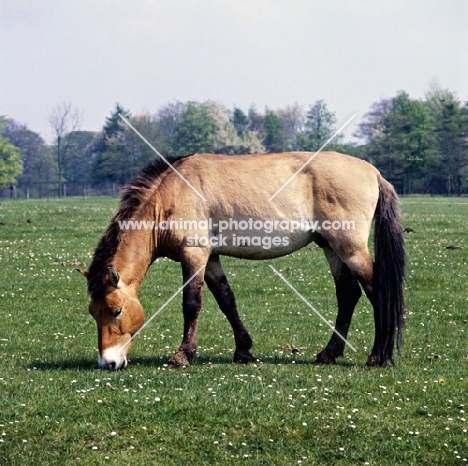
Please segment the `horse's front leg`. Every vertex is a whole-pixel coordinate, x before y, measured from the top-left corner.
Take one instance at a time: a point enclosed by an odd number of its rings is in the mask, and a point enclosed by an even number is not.
[[[245,363],[253,362],[255,359],[250,352],[252,345],[252,340],[248,332],[244,326],[238,313],[235,298],[219,260],[219,256],[212,256],[209,260],[206,269],[205,276],[205,280],[210,290],[213,294],[220,308],[230,323],[234,333],[236,347],[234,355],[234,362]]]
[[[186,284],[183,290],[183,307],[184,329],[183,337],[181,345],[174,355],[169,361],[169,368],[190,365],[190,361],[195,357],[197,349],[197,344],[196,337],[198,318],[202,302],[202,291],[204,279],[204,269],[200,270],[204,264],[203,259],[198,261],[196,257],[192,257],[182,262],[183,278],[183,283]]]

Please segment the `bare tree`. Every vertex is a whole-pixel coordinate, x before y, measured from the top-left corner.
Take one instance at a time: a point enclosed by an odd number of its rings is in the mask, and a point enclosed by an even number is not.
[[[54,107],[51,112],[48,120],[53,132],[55,141],[54,157],[57,164],[58,182],[58,196],[62,197],[63,175],[66,162],[73,152],[74,138],[74,132],[78,131],[80,127],[82,119],[81,112],[73,108],[71,103],[62,103]]]
[[[286,106],[285,108],[281,108],[275,111],[275,113],[280,120],[284,136],[285,137],[284,146],[288,150],[298,150],[299,146],[298,137],[297,139],[298,134],[304,131],[304,126],[306,121],[306,117],[303,107],[296,103],[294,105]]]

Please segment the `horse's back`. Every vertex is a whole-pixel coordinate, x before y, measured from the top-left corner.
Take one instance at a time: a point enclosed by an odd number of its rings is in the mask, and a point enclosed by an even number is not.
[[[335,152],[323,152],[316,154],[312,152],[286,152],[277,153],[229,156],[212,154],[196,154],[179,160],[173,165],[186,179],[203,189],[218,187],[220,183],[224,184],[223,189],[239,193],[242,190],[251,188],[256,190],[267,189],[271,194],[267,199],[279,189],[293,176],[292,187],[303,178],[312,176],[314,182],[320,185],[326,185],[345,188],[351,191],[354,185],[359,192],[359,181],[368,182],[375,179],[378,174],[377,169],[365,161],[351,156]]]
[[[344,212],[348,214],[354,210],[374,210],[378,197],[378,170],[366,161],[350,156],[334,152],[322,152],[316,155],[310,152],[288,152],[282,153],[236,156],[229,156],[209,154],[199,154],[182,159],[175,164],[176,169],[214,206],[229,205],[233,210],[240,209],[253,213],[257,210],[276,217],[296,215],[323,216],[326,210],[341,218]],[[193,197],[198,195],[188,186],[184,186],[184,181],[173,173],[172,178],[177,185],[177,192]]]

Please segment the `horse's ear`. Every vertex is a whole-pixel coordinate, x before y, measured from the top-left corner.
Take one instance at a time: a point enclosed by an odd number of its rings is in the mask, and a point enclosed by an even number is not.
[[[116,288],[119,288],[121,284],[121,281],[120,276],[117,270],[111,267],[109,267],[108,270],[108,277],[111,284],[113,286]]]
[[[80,269],[76,269],[76,271],[77,271],[86,278],[88,278],[88,272]]]

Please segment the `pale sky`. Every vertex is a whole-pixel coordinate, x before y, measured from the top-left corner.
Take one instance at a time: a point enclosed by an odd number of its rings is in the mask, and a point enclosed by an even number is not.
[[[47,121],[51,108],[60,103],[69,102],[83,113],[82,130],[100,130],[118,101],[134,115],[144,111],[152,113],[169,102],[217,100],[230,109],[235,105],[246,111],[252,103],[261,111],[298,103],[306,109],[318,99],[323,99],[336,116],[340,127],[353,113],[358,115],[344,134],[349,135],[373,102],[394,96],[398,90],[405,90],[414,98],[422,98],[433,82],[455,92],[461,100],[468,101],[468,0],[321,0],[34,0],[0,0],[0,113],[27,125],[50,142],[52,133]]]

